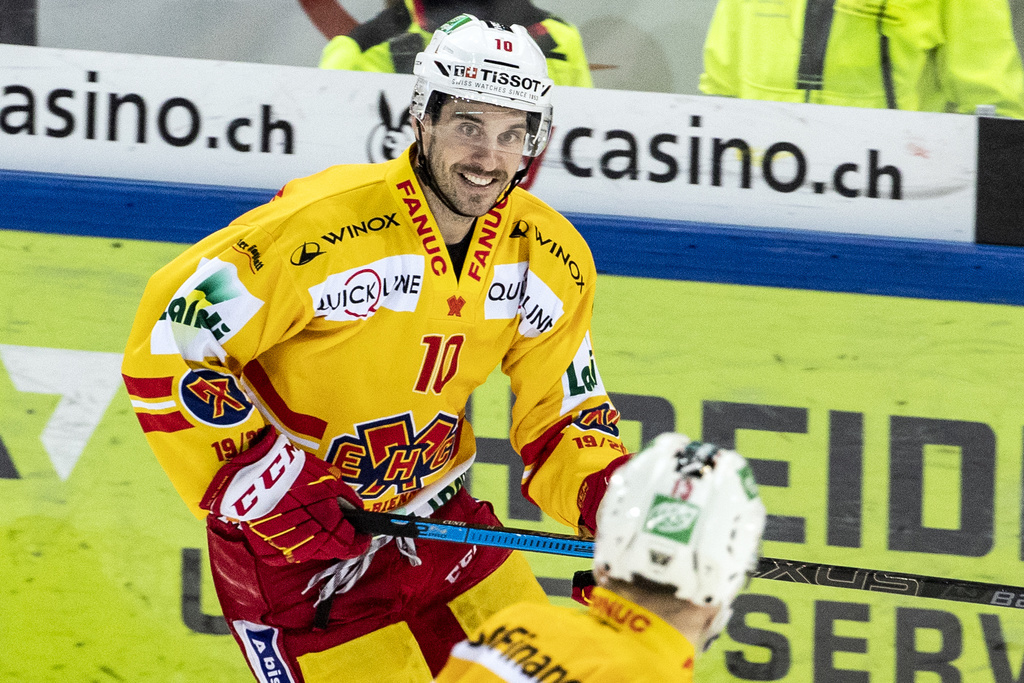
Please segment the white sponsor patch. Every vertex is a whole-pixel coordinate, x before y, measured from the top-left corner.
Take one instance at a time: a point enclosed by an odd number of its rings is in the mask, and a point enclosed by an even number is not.
[[[309,288],[316,316],[321,316],[331,321],[350,321],[368,319],[382,307],[395,311],[412,312],[417,306],[422,288],[425,264],[423,256],[408,254],[384,258],[369,264],[331,275],[322,283]]]
[[[597,369],[592,348],[589,330],[585,335],[577,352],[562,378],[563,394],[561,413],[566,414],[589,398],[606,394],[605,389]]]
[[[246,656],[259,683],[294,683],[296,680],[280,650],[279,637],[279,629],[243,620],[233,620],[232,625],[243,645]]]
[[[520,302],[524,295],[526,287],[526,276],[529,265],[528,261],[519,263],[495,265],[493,269],[493,277],[488,289],[485,305],[485,319],[513,319],[518,313]]]
[[[171,328],[171,322],[166,318],[161,318],[154,326],[150,336],[150,353],[153,355],[174,355],[178,354],[178,349]]]
[[[194,274],[185,281],[175,294],[151,334],[151,350],[155,353],[170,353],[172,339],[174,348],[184,359],[199,361],[212,357],[225,358],[223,345],[253,318],[264,302],[251,294],[241,282],[234,265],[217,259],[203,258]]]
[[[528,270],[525,280],[525,291],[518,308],[521,318],[518,330],[520,334],[526,337],[536,337],[551,330],[564,313],[563,302],[534,271]]]

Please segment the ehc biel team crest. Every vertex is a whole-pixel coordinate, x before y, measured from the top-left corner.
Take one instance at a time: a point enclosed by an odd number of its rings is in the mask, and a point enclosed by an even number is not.
[[[218,427],[226,427],[242,423],[248,418],[253,406],[236,384],[234,377],[209,370],[191,370],[181,379],[180,392],[182,402],[189,413],[205,424]]]
[[[341,469],[343,480],[354,487],[360,497],[365,500],[375,500],[387,494],[399,495],[416,491],[423,487],[425,479],[441,470],[453,455],[459,425],[457,416],[439,412],[423,430],[417,431],[411,412],[384,418],[356,425],[356,435],[343,435],[334,439],[325,460]]]

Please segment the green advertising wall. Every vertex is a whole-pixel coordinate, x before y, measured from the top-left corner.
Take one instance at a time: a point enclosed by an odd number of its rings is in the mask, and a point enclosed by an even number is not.
[[[663,427],[724,441],[752,459],[771,518],[763,553],[771,557],[1023,585],[1021,531],[1024,309],[1016,306],[601,275],[592,335],[605,386],[623,401],[624,435],[632,450]],[[147,276],[183,250],[185,245],[0,230],[0,611],[0,681],[251,681],[244,661],[222,623],[205,563],[204,530],[176,495],[145,443],[118,375],[123,345]],[[1022,681],[1024,611],[757,579],[740,599],[728,631],[698,664],[701,681]],[[565,532],[551,521],[533,521],[509,492],[508,467],[497,458],[474,465],[472,492],[493,502],[511,525]],[[498,374],[473,397],[473,424],[488,444],[500,444],[508,425],[508,386]],[[563,582],[586,561],[533,556],[538,575]]]

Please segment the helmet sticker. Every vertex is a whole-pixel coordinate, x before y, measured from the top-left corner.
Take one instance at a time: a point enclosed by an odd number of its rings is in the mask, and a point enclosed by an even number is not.
[[[748,463],[743,466],[738,472],[741,484],[749,500],[752,500],[758,496],[758,488],[752,471]]]
[[[644,530],[649,533],[670,539],[682,544],[689,544],[692,533],[700,514],[700,508],[690,503],[659,494],[657,494],[647,515],[644,525]]]
[[[459,27],[473,20],[472,16],[467,14],[463,14],[453,18],[437,29],[443,33],[450,34]]]

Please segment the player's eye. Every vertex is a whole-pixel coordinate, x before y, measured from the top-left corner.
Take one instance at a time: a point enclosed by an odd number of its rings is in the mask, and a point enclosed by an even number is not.
[[[498,143],[506,147],[521,146],[523,141],[523,132],[518,129],[514,129],[505,132],[498,136]]]
[[[462,122],[457,126],[456,131],[463,137],[471,139],[480,136],[480,130],[479,126],[471,122]]]

